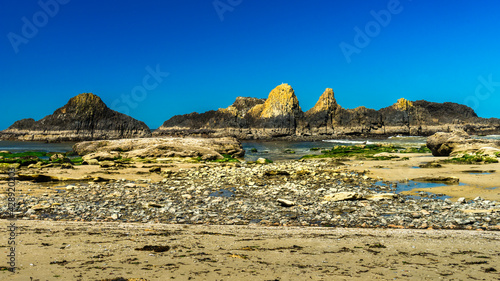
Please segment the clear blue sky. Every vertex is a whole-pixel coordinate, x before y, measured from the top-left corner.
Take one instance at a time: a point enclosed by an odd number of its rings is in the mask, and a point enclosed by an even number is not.
[[[500,23],[498,19],[500,1],[427,1],[422,0],[378,1],[340,0],[336,1],[258,0],[176,0],[152,1],[41,0],[42,5],[37,1],[14,1],[0,0],[0,59],[2,106],[0,129],[5,129],[16,120],[31,117],[37,120],[49,114],[79,93],[92,92],[98,95],[111,107],[146,122],[151,128],[156,128],[173,115],[205,111],[229,106],[237,96],[266,97],[273,88],[283,82],[293,87],[303,110],[311,109],[326,87],[333,88],[338,102],[345,108],[364,106],[377,109],[393,104],[400,96],[412,100],[425,99],[429,101],[467,103],[482,117],[500,117]],[[155,79],[150,75],[157,67],[161,73]],[[380,14],[380,23],[375,23],[373,12]],[[370,34],[359,35],[357,30],[366,31]],[[361,40],[366,35],[370,42]]]

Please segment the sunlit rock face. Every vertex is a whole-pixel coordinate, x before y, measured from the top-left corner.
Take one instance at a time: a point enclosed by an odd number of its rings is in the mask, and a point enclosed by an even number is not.
[[[476,113],[467,106],[449,102],[441,103],[428,102],[424,100],[412,101],[402,98],[398,99],[393,105],[377,110],[362,106],[352,109],[345,109],[337,103],[333,89],[327,88],[320,97],[314,107],[304,113],[292,87],[287,84],[281,84],[271,91],[267,99],[246,98],[238,97],[230,107],[203,113],[194,113],[175,116],[168,120],[157,130],[153,134],[158,135],[219,137],[226,136],[232,136],[241,139],[268,139],[278,137],[282,137],[294,139],[318,139],[334,137],[373,137],[397,135],[411,135],[428,136],[440,131],[447,132],[457,129],[463,129],[469,133],[482,134],[500,134],[500,120],[494,118],[486,119],[477,117]]]

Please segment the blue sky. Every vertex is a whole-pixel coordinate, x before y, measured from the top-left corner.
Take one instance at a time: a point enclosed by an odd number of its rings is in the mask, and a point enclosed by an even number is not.
[[[448,101],[468,104],[482,117],[500,117],[500,45],[498,13],[500,5],[499,1],[429,1],[419,0],[361,1],[357,0],[315,1],[279,0],[273,1],[251,0],[220,0],[122,1],[70,0],[12,1],[0,0],[0,59],[2,106],[0,129],[4,129],[17,120],[31,117],[37,120],[51,113],[79,93],[92,92],[98,95],[111,107],[145,122],[152,128],[156,128],[173,115],[205,111],[229,106],[237,96],[266,97],[273,88],[283,82],[292,85],[304,111],[312,107],[326,88],[333,88],[338,102],[345,108],[364,106],[377,109],[393,104],[400,96],[412,100],[424,99],[436,102]]]

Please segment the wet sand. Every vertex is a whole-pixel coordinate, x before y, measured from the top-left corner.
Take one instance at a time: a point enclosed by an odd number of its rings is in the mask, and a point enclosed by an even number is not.
[[[19,226],[17,240],[17,271],[13,274],[5,270],[0,271],[0,280],[124,280],[119,278],[143,278],[147,280],[391,280],[395,279],[416,280],[500,280],[500,232],[441,230],[375,229],[347,229],[343,228],[232,226],[183,225],[28,221],[19,220],[15,223]],[[6,266],[7,244],[6,220],[0,220],[0,243],[3,247],[0,266]]]
[[[478,165],[460,164],[445,164],[441,163],[442,168],[419,168],[419,165],[446,159],[448,157],[434,157],[428,154],[410,154],[401,156],[409,157],[409,160],[361,161],[352,161],[353,166],[348,168],[357,171],[369,170],[369,176],[375,178],[379,178],[386,181],[405,181],[420,177],[435,177],[442,176],[459,178],[461,185],[448,185],[444,184],[440,187],[415,189],[411,191],[401,192],[405,194],[415,195],[417,191],[423,191],[450,196],[452,201],[456,201],[459,197],[464,197],[469,200],[479,197],[488,200],[500,201],[500,163]]]

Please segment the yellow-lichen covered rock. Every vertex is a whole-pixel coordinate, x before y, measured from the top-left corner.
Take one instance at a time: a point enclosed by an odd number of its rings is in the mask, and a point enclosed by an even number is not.
[[[306,112],[306,115],[311,115],[322,112],[336,110],[339,106],[336,101],[334,94],[333,89],[329,88],[325,88],[327,89],[324,92],[320,97],[315,106]]]
[[[299,102],[296,96],[295,96],[293,88],[285,83],[278,86],[271,91],[268,98],[264,104],[259,116],[257,117],[264,118],[271,118],[289,115],[299,115],[302,111],[299,105]]]

